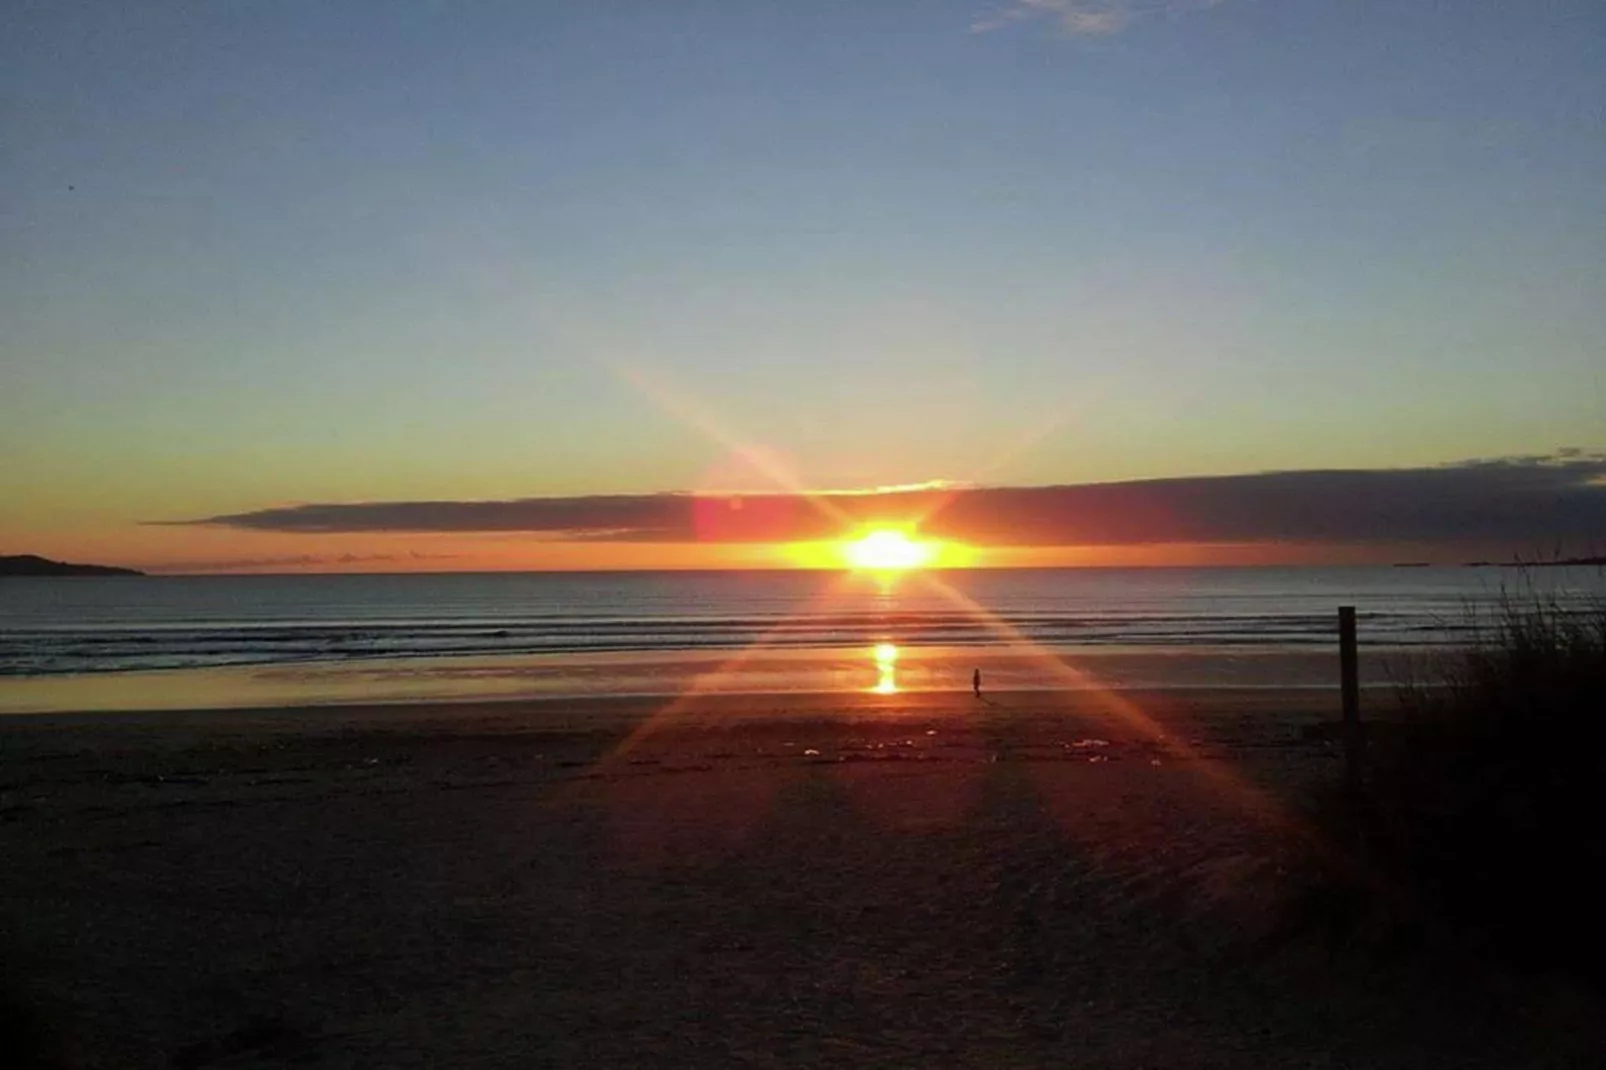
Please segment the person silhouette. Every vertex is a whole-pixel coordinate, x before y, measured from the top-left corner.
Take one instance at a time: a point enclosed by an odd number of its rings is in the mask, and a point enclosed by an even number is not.
[[[978,668],[973,671],[972,684],[973,682],[973,691],[976,698],[982,698],[982,685],[981,670]]]

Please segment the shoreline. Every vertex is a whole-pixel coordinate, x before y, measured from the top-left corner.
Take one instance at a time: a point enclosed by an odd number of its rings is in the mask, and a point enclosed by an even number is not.
[[[1012,648],[913,647],[893,650],[890,659],[873,646],[802,651],[747,650],[685,653],[495,656],[389,659],[10,677],[0,679],[0,716],[101,711],[211,710],[316,706],[406,705],[487,701],[566,701],[603,698],[644,700],[690,694],[868,696],[969,694],[971,671],[980,668],[987,692],[1336,690],[1339,682],[1337,650],[1222,648],[1141,648],[1053,651]],[[1370,689],[1388,687],[1421,653],[1402,648],[1362,649],[1362,684]]]

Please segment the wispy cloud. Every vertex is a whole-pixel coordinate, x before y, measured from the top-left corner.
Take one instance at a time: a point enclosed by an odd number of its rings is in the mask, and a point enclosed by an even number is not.
[[[1227,0],[1017,0],[1011,4],[991,14],[979,18],[970,26],[974,33],[985,33],[1026,21],[1049,21],[1074,36],[1097,37],[1113,35],[1140,21],[1201,11],[1219,6]]]
[[[154,571],[192,573],[288,570],[387,563],[404,564],[410,562],[446,560],[460,556],[455,554],[441,554],[414,551],[406,554],[367,554],[345,553],[337,555],[319,555],[305,554],[284,556],[164,562]]]
[[[1568,450],[1549,455],[1475,460],[1450,465],[1404,469],[1296,471],[1039,487],[943,487],[828,494],[830,510],[818,508],[819,495],[778,494],[708,495],[678,493],[475,501],[432,501],[304,504],[177,522],[281,533],[518,532],[541,538],[599,542],[776,542],[839,537],[842,524],[919,519],[926,534],[993,546],[1124,545],[1261,541],[1376,543],[1392,542],[1499,543],[1525,553],[1563,542],[1599,545],[1606,532],[1606,451]]]

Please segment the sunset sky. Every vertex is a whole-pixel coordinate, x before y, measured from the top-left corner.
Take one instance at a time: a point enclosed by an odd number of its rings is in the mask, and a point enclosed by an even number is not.
[[[1606,8],[1597,0],[576,0],[572,2],[58,3],[0,5],[0,550],[172,571],[738,566],[787,564],[782,546],[885,520],[977,545],[981,564],[1402,560],[1606,550]]]

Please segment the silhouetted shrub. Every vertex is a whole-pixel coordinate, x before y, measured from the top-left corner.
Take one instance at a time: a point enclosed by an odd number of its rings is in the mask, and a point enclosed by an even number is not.
[[[1523,595],[1505,595],[1494,610],[1475,614],[1471,645],[1436,662],[1425,678],[1399,686],[1399,714],[1370,732],[1364,783],[1359,799],[1334,788],[1317,801],[1316,821],[1339,847],[1345,864],[1329,869],[1305,902],[1320,901],[1327,924],[1393,941],[1425,942],[1520,967],[1606,980],[1606,831],[1602,827],[1606,786],[1606,597],[1580,602],[1539,595],[1530,583]]]

